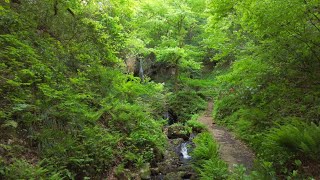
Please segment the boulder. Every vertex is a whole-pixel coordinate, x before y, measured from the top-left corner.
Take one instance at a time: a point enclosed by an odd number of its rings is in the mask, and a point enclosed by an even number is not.
[[[169,126],[167,131],[167,135],[169,139],[174,139],[181,138],[185,140],[188,140],[190,135],[190,133],[187,127],[186,127],[182,125],[175,124],[170,126]]]
[[[147,163],[140,169],[139,175],[142,180],[147,180],[151,178],[151,174],[150,165],[151,164]]]

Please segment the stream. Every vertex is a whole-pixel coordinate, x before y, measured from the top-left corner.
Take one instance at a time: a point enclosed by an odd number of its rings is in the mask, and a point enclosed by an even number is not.
[[[187,138],[183,138],[178,136],[168,136],[168,146],[166,152],[165,152],[163,161],[157,163],[157,167],[151,170],[151,180],[186,180],[197,179],[197,175],[192,167],[192,158],[191,153],[194,146],[192,140],[195,136],[194,134],[190,134]]]

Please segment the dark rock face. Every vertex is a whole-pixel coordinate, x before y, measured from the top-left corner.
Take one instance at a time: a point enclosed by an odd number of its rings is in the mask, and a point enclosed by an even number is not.
[[[155,55],[154,53],[150,53],[147,57],[142,57],[136,56],[135,59],[133,67],[133,71],[130,71],[134,73],[134,77],[135,76],[137,77],[141,75],[141,69],[143,69],[143,73],[148,76],[150,76],[154,70],[155,63],[156,64],[157,64]]]
[[[157,62],[156,60],[156,56],[154,53],[150,53],[150,54],[146,56],[129,54],[125,62],[127,67],[127,71],[128,73],[132,73],[137,77],[141,77],[141,68],[143,71],[143,75],[150,77],[153,80],[157,82],[164,82],[172,78],[175,72],[175,68],[172,64],[164,62]]]

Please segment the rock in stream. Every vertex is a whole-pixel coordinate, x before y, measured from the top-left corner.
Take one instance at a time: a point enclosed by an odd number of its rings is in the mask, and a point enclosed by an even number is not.
[[[157,163],[157,167],[151,169],[152,180],[178,180],[197,179],[197,175],[193,169],[191,164],[192,158],[189,153],[192,143],[189,139],[190,135],[184,134],[181,138],[181,131],[178,131],[183,128],[170,128],[170,125],[167,130],[168,139],[168,146],[164,156],[164,161]]]

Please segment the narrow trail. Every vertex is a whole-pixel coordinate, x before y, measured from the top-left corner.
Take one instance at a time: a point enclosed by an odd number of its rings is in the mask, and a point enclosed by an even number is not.
[[[215,124],[212,117],[213,102],[209,101],[208,103],[208,107],[206,111],[198,120],[206,126],[213,137],[219,144],[220,145],[219,152],[222,160],[224,160],[228,165],[229,171],[233,171],[234,164],[242,164],[246,167],[247,171],[251,170],[253,166],[253,161],[255,156],[254,154],[244,143],[237,139],[229,132],[226,129]]]

